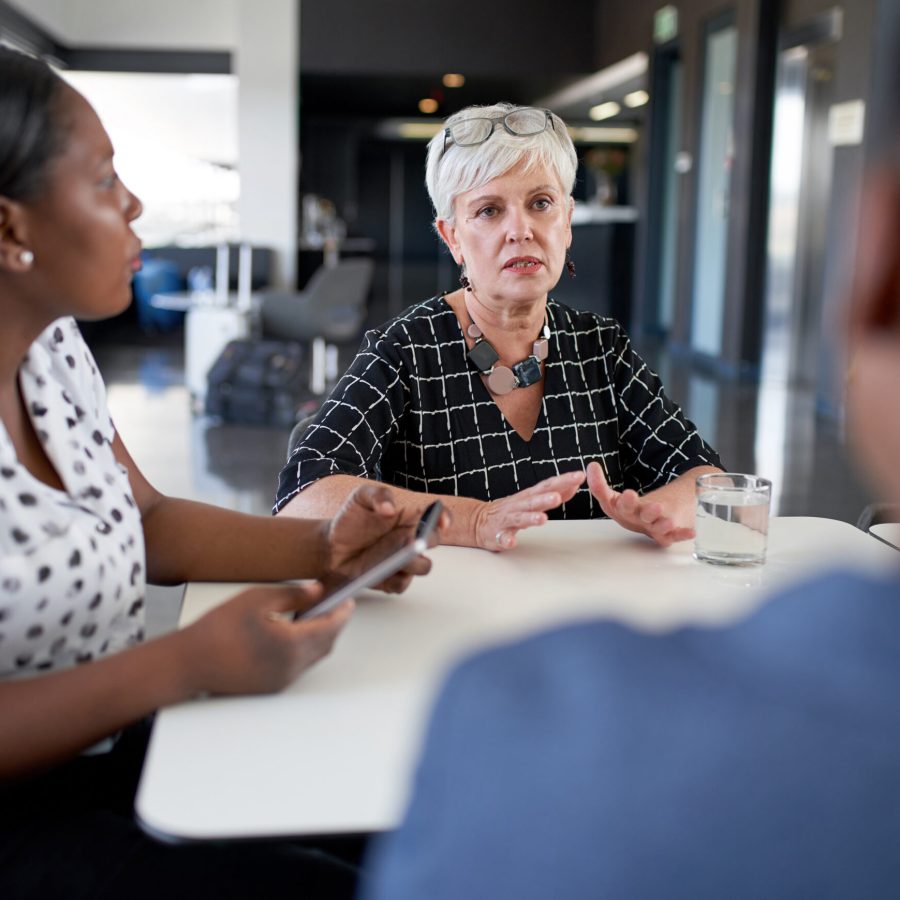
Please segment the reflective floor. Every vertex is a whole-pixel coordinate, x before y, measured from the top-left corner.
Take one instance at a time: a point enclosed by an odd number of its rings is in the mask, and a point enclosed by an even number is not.
[[[273,500],[276,477],[284,461],[288,435],[286,430],[221,424],[193,414],[184,382],[183,353],[178,338],[170,336],[159,344],[108,342],[93,345],[108,387],[111,412],[122,438],[147,477],[162,491],[253,513],[268,514]],[[724,379],[691,370],[687,362],[649,351],[647,356],[660,373],[671,397],[679,402],[732,471],[756,472],[774,481],[773,513],[780,515],[813,515],[855,522],[870,496],[853,470],[840,428],[833,422],[817,416],[809,390],[761,390],[756,383]]]

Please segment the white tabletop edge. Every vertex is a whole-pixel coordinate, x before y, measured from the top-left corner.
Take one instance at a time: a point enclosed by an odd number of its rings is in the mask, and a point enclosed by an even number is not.
[[[722,569],[696,562],[685,544],[663,550],[607,521],[555,522],[523,534],[519,550],[503,554],[446,546],[435,550],[433,575],[419,580],[402,597],[365,596],[332,655],[282,694],[261,698],[220,698],[196,701],[159,712],[136,801],[138,820],[151,834],[171,841],[376,831],[393,827],[404,809],[410,777],[434,692],[450,666],[481,647],[584,618],[608,618],[656,632],[689,624],[721,626],[747,615],[772,593],[823,568],[823,558],[842,567],[885,570],[896,566],[896,555],[888,544],[870,540],[864,532],[837,520],[799,517],[772,519],[767,565],[749,569]],[[185,624],[234,593],[241,585],[190,585],[181,621]]]

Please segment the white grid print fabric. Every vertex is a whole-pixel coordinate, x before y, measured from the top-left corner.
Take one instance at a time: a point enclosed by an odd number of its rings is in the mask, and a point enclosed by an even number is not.
[[[379,480],[412,490],[493,500],[527,488],[554,474],[583,468],[592,460],[601,460],[613,488],[647,492],[698,465],[721,465],[717,455],[664,392],[660,381],[635,352],[617,321],[574,310],[550,300],[548,306],[552,335],[546,367],[542,407],[532,439],[526,443],[508,424],[481,379],[466,360],[466,344],[456,316],[441,296],[411,307],[382,328],[368,331],[353,363],[334,389],[281,473],[276,510],[306,486],[331,474],[346,474]],[[569,518],[601,517],[602,511],[584,486],[574,498],[550,516]]]

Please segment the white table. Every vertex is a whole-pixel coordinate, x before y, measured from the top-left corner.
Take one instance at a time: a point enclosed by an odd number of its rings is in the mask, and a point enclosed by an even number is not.
[[[150,298],[149,302],[150,306],[159,309],[174,311],[186,312],[198,304],[199,301],[198,294],[192,291],[171,291],[153,294]],[[199,296],[207,297],[205,294]]]
[[[452,547],[436,548],[432,575],[417,580],[403,596],[365,595],[332,655],[283,693],[269,697],[202,699],[163,711],[157,719],[135,805],[140,821],[151,833],[176,840],[375,831],[395,826],[402,813],[423,730],[434,693],[449,665],[475,648],[582,617],[606,616],[654,632],[689,623],[717,625],[734,621],[755,608],[772,590],[829,564],[886,568],[897,563],[894,551],[846,523],[814,518],[784,518],[771,521],[769,559],[763,568],[725,569],[694,561],[690,541],[663,550],[607,521],[556,522],[522,533],[518,549],[502,554]],[[181,622],[189,622],[236,591],[240,585],[190,585]]]
[[[896,549],[900,550],[900,523],[882,523],[870,527],[869,533],[874,536],[879,540],[884,542]]]

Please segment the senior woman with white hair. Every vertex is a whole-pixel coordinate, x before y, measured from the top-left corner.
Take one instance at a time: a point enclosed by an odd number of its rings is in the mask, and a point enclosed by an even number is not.
[[[664,392],[659,379],[634,352],[626,335],[616,321],[566,307],[548,298],[564,267],[575,269],[568,257],[577,157],[564,123],[548,110],[500,104],[466,109],[450,117],[428,147],[426,182],[436,213],[435,228],[460,268],[461,289],[418,303],[366,336],[358,354],[281,472],[276,508],[282,515],[330,516],[363,478],[394,484],[399,503],[422,508],[438,495],[454,517],[444,542],[496,550],[513,548],[519,529],[542,524],[550,517],[583,518],[606,516],[665,545],[693,535],[694,478],[720,466],[718,457]]]

